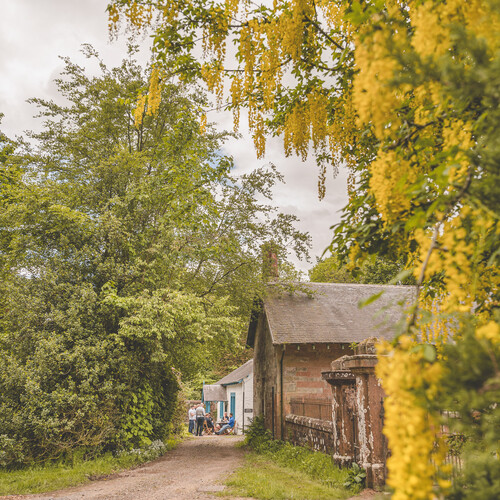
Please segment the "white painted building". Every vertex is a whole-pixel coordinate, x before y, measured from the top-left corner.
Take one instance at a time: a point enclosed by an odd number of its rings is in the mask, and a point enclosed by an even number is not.
[[[203,400],[213,415],[215,407],[217,410],[217,421],[223,416],[225,412],[234,414],[235,420],[235,434],[243,434],[253,418],[253,358],[215,383],[210,385],[203,385]]]

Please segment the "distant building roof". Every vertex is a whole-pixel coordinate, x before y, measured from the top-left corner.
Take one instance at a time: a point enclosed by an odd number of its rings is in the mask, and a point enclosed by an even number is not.
[[[225,388],[223,386],[216,384],[209,385],[203,385],[203,400],[212,402],[217,401],[227,401],[227,396]]]
[[[369,337],[375,336],[389,339],[394,337],[394,326],[403,316],[404,304],[408,305],[415,295],[415,287],[409,286],[324,283],[305,283],[305,287],[311,290],[312,294],[301,292],[292,293],[270,291],[261,304],[261,309],[267,318],[273,344],[300,343],[344,343],[359,342]],[[248,346],[253,346],[257,325],[258,314],[254,312],[250,321],[247,340]],[[383,291],[379,299],[360,309],[359,303]]]
[[[245,363],[235,370],[219,380],[216,384],[221,385],[228,385],[238,383],[252,373],[253,369],[253,359],[251,359]]]
[[[206,385],[203,386],[203,397],[204,401],[227,401],[227,394],[225,386],[239,383],[253,372],[253,359],[251,359],[224,377],[214,384]]]

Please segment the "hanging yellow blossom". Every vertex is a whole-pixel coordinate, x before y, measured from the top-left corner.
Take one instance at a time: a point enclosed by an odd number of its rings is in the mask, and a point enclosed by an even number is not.
[[[207,123],[207,117],[206,113],[204,113],[201,115],[200,122],[200,131],[203,135],[204,134],[206,133]]]
[[[485,339],[490,341],[495,344],[500,344],[500,325],[494,321],[490,321],[485,325],[479,328],[476,332],[476,336],[481,339]]]
[[[152,71],[150,79],[150,84],[148,94],[148,105],[147,114],[150,116],[154,115],[157,111],[160,105],[161,99],[161,92],[162,88],[160,76],[160,71],[158,66],[154,66]]]
[[[147,96],[148,95],[142,94],[138,98],[136,107],[134,111],[134,120],[136,128],[139,128],[142,124],[143,118],[146,112],[146,108]]]
[[[429,363],[424,360],[422,351],[416,350],[417,343],[407,335],[400,337],[398,346],[393,347],[387,342],[381,343],[377,349],[379,360],[377,367],[377,374],[384,382],[384,389],[388,395],[384,402],[386,424],[384,429],[391,452],[387,465],[389,472],[388,483],[395,491],[392,499],[397,500],[427,500],[433,497],[435,469],[442,464],[444,457],[444,447],[440,445],[438,435],[439,423],[428,411],[425,402],[433,399],[438,391],[442,371],[439,363]]]

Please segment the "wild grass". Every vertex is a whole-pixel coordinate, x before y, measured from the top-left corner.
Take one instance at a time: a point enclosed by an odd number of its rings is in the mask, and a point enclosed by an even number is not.
[[[266,449],[260,451],[261,455],[271,460],[280,466],[290,468],[295,471],[299,471],[304,473],[313,480],[319,481],[325,485],[338,487],[343,486],[348,479],[349,473],[348,469],[342,469],[337,466],[329,455],[302,447],[293,445],[289,443],[278,442]]]
[[[337,467],[330,456],[316,451],[271,439],[268,432],[264,428],[263,423],[256,419],[249,429],[245,442],[250,451],[247,455],[245,465],[234,474],[226,483],[227,488],[221,495],[228,496],[248,496],[259,499],[304,499],[327,498],[338,499],[347,498],[360,491],[362,484],[353,485],[352,472],[348,469],[341,469]]]
[[[234,497],[238,496],[266,500],[279,500],[283,499],[304,500],[345,499],[352,496],[353,492],[339,485],[329,485],[315,479],[308,474],[291,466],[280,465],[265,456],[252,452],[246,456],[246,462],[244,466],[236,471],[226,482],[226,488],[220,496]]]
[[[0,495],[36,493],[41,493],[83,484],[97,478],[115,473],[155,459],[174,448],[178,441],[172,438],[165,443],[155,441],[149,448],[132,450],[115,455],[109,453],[91,460],[75,459],[70,463],[49,464],[34,466],[19,470],[0,470]]]

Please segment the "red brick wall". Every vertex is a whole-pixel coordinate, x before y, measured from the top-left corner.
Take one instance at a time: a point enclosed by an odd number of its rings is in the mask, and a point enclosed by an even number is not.
[[[285,415],[291,413],[291,409],[289,403],[291,399],[307,399],[326,400],[331,401],[332,393],[330,385],[322,379],[321,372],[330,370],[331,362],[341,356],[353,353],[347,344],[331,344],[288,344],[285,349],[283,383],[284,389],[284,411]]]

